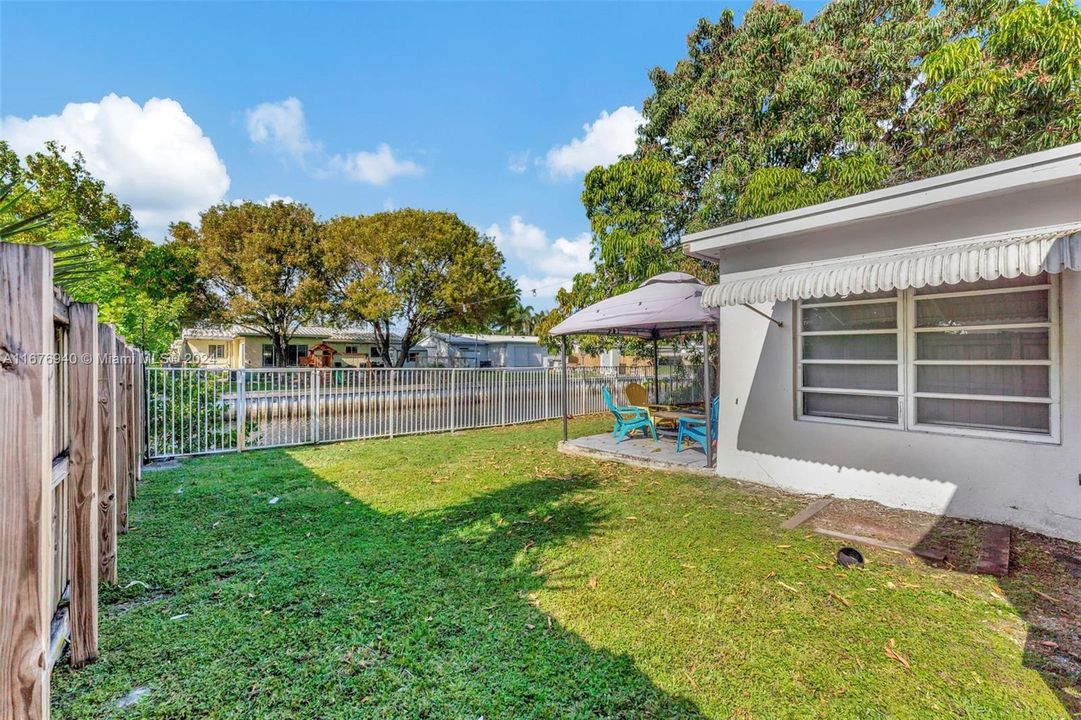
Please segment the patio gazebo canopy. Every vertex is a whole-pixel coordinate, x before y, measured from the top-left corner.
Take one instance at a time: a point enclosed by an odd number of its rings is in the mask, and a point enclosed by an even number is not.
[[[707,286],[695,277],[683,272],[666,272],[648,279],[635,290],[600,301],[575,313],[554,327],[549,334],[555,336],[584,334],[629,336],[656,340],[700,332],[704,326],[715,325],[718,319],[718,308],[702,308],[701,297]]]
[[[626,336],[652,340],[654,345],[654,377],[655,399],[657,390],[657,340],[702,332],[704,386],[706,415],[706,446],[707,466],[712,466],[712,433],[710,411],[710,376],[708,332],[718,324],[719,308],[704,308],[700,300],[707,286],[692,275],[680,272],[666,272],[648,279],[635,290],[600,301],[575,313],[554,327],[549,334],[562,337],[561,369],[563,380],[563,437],[567,442],[567,335],[595,335]]]

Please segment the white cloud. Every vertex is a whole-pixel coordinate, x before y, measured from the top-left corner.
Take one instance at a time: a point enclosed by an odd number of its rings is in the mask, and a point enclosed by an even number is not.
[[[267,147],[278,155],[296,162],[310,173],[318,177],[338,176],[378,186],[384,185],[394,177],[405,177],[423,175],[423,168],[411,160],[398,159],[389,145],[385,143],[379,144],[374,152],[360,151],[327,155],[322,143],[310,138],[302,104],[296,97],[290,97],[283,101],[262,103],[246,112],[248,136],[255,145]]]
[[[547,310],[555,305],[555,296],[559,289],[570,289],[573,283],[573,278],[549,276],[537,277],[525,275],[520,275],[515,278],[521,291],[521,301],[523,305],[532,306],[537,310]]]
[[[291,97],[277,103],[262,103],[246,112],[248,134],[253,143],[267,145],[277,152],[291,157],[302,164],[309,153],[318,149],[308,137],[302,104],[297,98]]]
[[[360,151],[344,155],[336,155],[329,161],[329,167],[339,169],[347,178],[379,186],[385,185],[390,179],[400,176],[406,177],[422,175],[424,170],[412,160],[398,160],[387,143],[381,143],[375,152]]]
[[[610,165],[621,156],[634,152],[638,128],[647,121],[633,106],[623,106],[611,113],[603,111],[593,124],[587,123],[583,126],[584,136],[572,139],[569,143],[549,150],[545,159],[545,164],[551,177],[568,177],[585,172],[598,165]]]
[[[510,155],[508,159],[508,163],[507,167],[510,172],[517,174],[523,174],[528,168],[532,153],[531,149],[526,151]]]
[[[552,240],[542,228],[525,222],[520,216],[514,215],[505,227],[495,223],[486,230],[486,234],[492,237],[511,263],[527,267],[543,274],[539,276],[523,275],[518,278],[519,286],[522,290],[523,302],[527,304],[532,297],[531,290],[536,289],[538,298],[552,299],[560,286],[569,288],[576,274],[591,271],[593,267],[590,257],[592,243],[590,233],[582,233],[570,239],[559,237]]]
[[[68,103],[59,115],[35,116],[28,119],[9,116],[0,121],[0,135],[20,156],[41,150],[47,140],[54,140],[65,147],[68,154],[82,152],[89,172],[104,182],[108,191],[130,206],[143,234],[154,240],[162,239],[170,222],[182,220],[197,221],[199,212],[222,200],[231,184],[226,168],[211,142],[177,101],[167,98],[151,98],[142,107],[130,98],[110,94],[98,102]]]

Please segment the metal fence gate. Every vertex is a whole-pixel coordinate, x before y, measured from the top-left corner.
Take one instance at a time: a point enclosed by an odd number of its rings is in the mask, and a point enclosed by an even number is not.
[[[159,458],[412,434],[431,433],[533,422],[561,416],[561,375],[556,368],[475,368],[341,368],[325,369],[291,368],[231,369],[192,368],[146,368],[148,458]],[[654,382],[651,373],[625,373],[603,368],[568,369],[568,413],[574,415],[605,412],[601,389],[607,387],[618,404],[626,404],[625,387],[634,382],[646,387],[652,398]],[[679,366],[665,369],[656,386],[662,404],[701,401],[701,368]]]

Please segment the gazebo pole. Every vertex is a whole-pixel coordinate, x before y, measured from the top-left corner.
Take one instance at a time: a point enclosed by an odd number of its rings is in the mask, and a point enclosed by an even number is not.
[[[564,334],[561,339],[561,384],[562,388],[561,395],[562,424],[563,438],[564,443],[568,440],[568,381],[567,358],[567,338]]]
[[[709,325],[704,325],[702,339],[703,359],[703,384],[705,401],[706,467],[713,467],[713,446],[712,441],[713,437],[712,418],[711,410],[712,406],[711,390],[710,386],[711,366],[709,355]]]
[[[658,342],[655,336],[653,342],[654,362],[653,369],[654,391],[654,403],[660,405],[659,398],[658,367],[659,362],[658,347]]]

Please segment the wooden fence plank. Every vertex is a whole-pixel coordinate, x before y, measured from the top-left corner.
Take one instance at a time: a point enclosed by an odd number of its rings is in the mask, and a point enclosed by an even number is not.
[[[127,410],[130,406],[130,396],[127,383],[130,367],[127,361],[129,354],[126,344],[118,337],[116,345],[116,431],[117,480],[116,485],[116,524],[118,533],[126,533],[128,525],[128,502],[130,497],[129,470],[131,463],[131,453],[129,439],[129,423]]]
[[[0,455],[3,459],[5,481],[0,483],[0,610],[0,718],[49,718],[49,680],[47,663],[52,609],[48,600],[52,571],[51,515],[52,497],[51,486],[53,403],[45,360],[53,351],[53,311],[52,256],[43,247],[0,243],[0,428]]]
[[[116,502],[117,490],[117,463],[116,390],[117,376],[115,363],[116,351],[115,333],[111,325],[99,325],[99,347],[101,358],[99,365],[99,393],[98,402],[100,441],[98,481],[99,563],[100,578],[112,584],[117,582],[116,534],[117,530]]]
[[[125,377],[127,397],[126,410],[127,415],[128,449],[129,454],[128,463],[128,480],[129,502],[136,497],[136,484],[138,461],[137,423],[135,414],[136,398],[135,373],[135,359],[136,353],[132,347],[128,345],[125,360]]]
[[[133,438],[134,488],[133,497],[137,495],[139,483],[141,479],[141,471],[144,454],[144,386],[143,359],[141,351],[135,347],[133,351]]]
[[[69,344],[70,420],[69,470],[68,477],[70,596],[69,606],[71,662],[74,667],[81,667],[98,656],[98,571],[99,567],[98,504],[97,500],[98,486],[99,421],[98,398],[98,328],[95,305],[74,302],[69,308]]]

